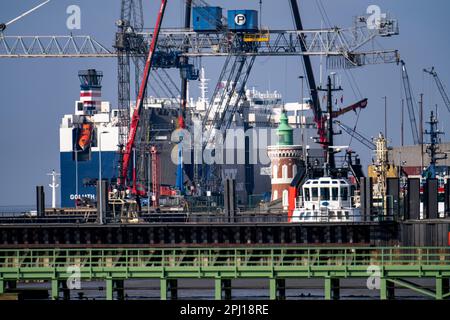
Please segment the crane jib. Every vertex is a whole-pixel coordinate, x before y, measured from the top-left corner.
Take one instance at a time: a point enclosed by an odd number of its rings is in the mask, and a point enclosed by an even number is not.
[[[147,85],[152,63],[153,54],[155,49],[159,34],[165,9],[168,0],[161,0],[161,4],[157,20],[155,26],[154,33],[147,58],[143,76],[135,109],[133,113],[132,121],[130,127],[129,137],[124,154],[123,153],[122,170],[121,175],[122,179],[119,180],[120,184],[124,185],[128,174],[128,169],[130,161],[131,153],[135,141],[137,129],[139,124],[140,115],[140,111],[142,107],[144,93]],[[135,179],[135,176],[132,177]]]

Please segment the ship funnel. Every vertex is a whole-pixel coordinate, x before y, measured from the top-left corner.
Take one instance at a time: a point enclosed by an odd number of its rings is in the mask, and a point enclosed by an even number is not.
[[[103,73],[94,69],[89,69],[87,70],[83,70],[78,72],[78,76],[80,81],[80,100],[82,108],[78,110],[76,111],[86,115],[91,115],[96,113],[100,111],[101,107],[101,84],[103,76]]]
[[[81,86],[82,89],[99,88],[101,88],[101,84],[103,76],[103,73],[94,69],[89,69],[87,70],[83,70],[79,71],[78,75],[80,80]]]

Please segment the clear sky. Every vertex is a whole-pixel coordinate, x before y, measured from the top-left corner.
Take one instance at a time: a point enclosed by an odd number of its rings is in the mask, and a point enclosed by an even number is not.
[[[35,185],[46,185],[47,202],[50,202],[49,178],[46,174],[54,168],[59,171],[59,125],[63,115],[73,112],[74,102],[79,96],[78,70],[92,68],[102,70],[104,74],[103,97],[116,105],[117,97],[116,75],[117,71],[116,60],[111,58],[93,59],[0,59],[0,102],[1,106],[0,127],[0,206],[35,204]],[[373,3],[399,20],[400,35],[392,38],[381,38],[378,42],[383,48],[398,49],[408,68],[415,97],[421,92],[425,93],[425,115],[429,114],[430,107],[438,104],[440,127],[448,131],[443,140],[448,140],[450,115],[443,104],[433,82],[423,75],[422,68],[435,66],[444,84],[450,86],[450,70],[448,33],[450,29],[450,2],[445,0],[422,1],[418,0],[321,0],[333,26],[348,27],[352,25],[353,17],[365,13],[368,6]],[[120,17],[120,0],[53,0],[48,4],[13,24],[4,33],[8,35],[66,35],[71,32],[77,35],[90,35],[106,46],[111,47],[116,29],[115,22]],[[368,107],[359,115],[358,131],[368,137],[375,136],[384,127],[384,106],[382,97],[387,95],[389,116],[388,133],[391,144],[396,145],[400,144],[401,84],[400,67],[394,64],[361,67],[351,71],[363,96],[369,99]],[[297,101],[301,95],[298,77],[303,72],[301,57],[273,58],[262,57],[257,59],[248,83],[260,90],[275,89],[282,93],[286,102]],[[294,29],[288,1],[278,0],[263,0],[262,24],[273,29]],[[0,0],[0,22],[8,21],[41,2],[40,0]],[[318,0],[299,0],[304,28],[319,28],[327,25],[318,9]],[[183,0],[170,0],[163,27],[180,27],[183,22]],[[209,0],[210,5],[219,5],[226,9],[245,8],[258,10],[259,0],[231,0],[225,1]],[[69,5],[78,5],[81,9],[81,30],[68,30],[66,26],[67,15],[66,10]],[[160,0],[144,0],[145,27],[153,27]],[[202,61],[207,71],[207,76],[214,83],[220,71],[222,58],[209,58]],[[342,78],[344,106],[358,100],[359,95],[354,95],[344,73],[338,71]],[[366,164],[371,160],[371,152],[357,142],[352,142],[351,147],[358,152]],[[342,121],[352,126],[356,120],[355,113],[342,116]],[[344,134],[335,139],[337,144],[349,144],[349,137]],[[412,141],[409,124],[405,123],[406,144]],[[313,61],[317,80],[319,77],[319,59],[314,57]],[[197,82],[192,82],[192,94],[196,95]]]

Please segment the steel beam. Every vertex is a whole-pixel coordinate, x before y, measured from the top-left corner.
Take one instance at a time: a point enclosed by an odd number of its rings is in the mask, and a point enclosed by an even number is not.
[[[51,278],[51,299],[54,300],[58,300],[59,298],[59,280],[57,278],[53,278],[52,280]]]
[[[323,280],[325,280],[324,287],[324,295],[326,300],[338,300],[340,295],[340,280],[337,278],[333,278],[328,276]]]
[[[380,280],[380,299],[383,300],[390,300],[394,298],[395,292],[395,285],[393,282],[389,281],[390,279],[386,277],[381,277]]]
[[[283,300],[287,297],[285,292],[286,288],[286,283],[285,279],[274,278],[270,278],[269,281],[269,296],[270,300]]]
[[[407,288],[411,290],[430,297],[435,298],[436,294],[432,291],[421,287],[413,282],[401,279],[397,279],[393,278],[388,281],[394,285],[403,286],[401,287]],[[440,278],[440,275],[435,276]]]
[[[440,276],[439,276],[437,277],[436,278],[436,300],[441,300],[445,298],[443,297],[449,294],[449,278],[444,278]]]
[[[230,300],[231,298],[232,291],[231,284],[231,279],[216,278],[215,280],[214,278],[214,290],[215,294],[214,296],[215,300]]]
[[[113,300],[113,279],[109,277],[107,277],[106,280],[106,300]]]
[[[367,50],[362,49],[366,44],[370,43],[380,34],[378,30],[368,30],[364,27],[359,26],[347,29],[337,28],[314,30],[270,30],[270,41],[246,43],[242,34],[229,32],[199,33],[184,29],[162,29],[158,41],[157,50],[169,52],[178,51],[181,57],[224,56],[232,55],[275,56],[311,55],[319,56],[334,57],[329,64],[330,68],[350,67],[359,66],[367,64],[399,62],[399,55],[397,50],[391,50],[377,49],[372,46]],[[0,58],[93,58],[117,58],[117,50],[113,48],[108,48],[90,36],[0,36]],[[144,43],[150,43],[152,35],[151,31],[144,33],[135,33],[144,38]],[[145,57],[146,53],[135,52],[133,57]]]
[[[165,278],[161,278],[160,281],[160,300],[167,300],[168,295],[167,292],[167,284],[168,280]]]

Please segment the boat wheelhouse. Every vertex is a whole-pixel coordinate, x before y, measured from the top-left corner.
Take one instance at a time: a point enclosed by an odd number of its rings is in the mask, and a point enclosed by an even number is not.
[[[316,179],[309,179],[302,185],[302,193],[297,199],[290,222],[361,222],[361,211],[354,195],[355,186],[346,179],[342,178],[321,177]]]

